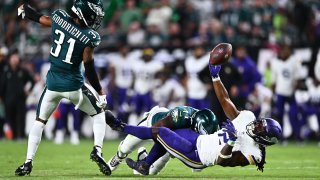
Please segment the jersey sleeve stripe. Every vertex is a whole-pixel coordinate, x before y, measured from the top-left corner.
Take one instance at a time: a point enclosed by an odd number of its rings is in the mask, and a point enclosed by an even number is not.
[[[256,163],[255,164],[256,161],[254,157],[255,156],[249,155],[248,156],[247,160],[249,161],[250,165],[255,165]]]

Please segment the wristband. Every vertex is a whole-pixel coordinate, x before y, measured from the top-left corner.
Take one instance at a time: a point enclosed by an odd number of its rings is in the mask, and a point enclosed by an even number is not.
[[[29,5],[28,4],[24,4],[23,9],[24,7],[25,16],[29,19],[36,22],[40,23],[40,19],[42,15],[43,17],[43,14],[38,13],[36,10]]]
[[[228,145],[233,146],[235,145],[235,141],[229,140],[227,142]]]
[[[219,157],[223,159],[228,159],[232,157],[232,154],[228,155],[224,155],[220,153],[222,152],[220,152]]]
[[[220,80],[220,77],[218,76],[216,77],[210,77],[212,78],[212,82],[215,82]]]

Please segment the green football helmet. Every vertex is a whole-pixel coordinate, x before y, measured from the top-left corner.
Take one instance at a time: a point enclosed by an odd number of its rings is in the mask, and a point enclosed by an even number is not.
[[[79,18],[80,19],[84,22],[86,26],[95,30],[97,30],[101,25],[104,15],[103,4],[101,0],[75,0],[73,7],[71,9]]]
[[[204,110],[200,110],[193,114],[191,118],[191,126],[193,130],[202,135],[208,134],[212,134],[220,129],[218,121],[215,115],[211,110],[207,109],[202,109]]]

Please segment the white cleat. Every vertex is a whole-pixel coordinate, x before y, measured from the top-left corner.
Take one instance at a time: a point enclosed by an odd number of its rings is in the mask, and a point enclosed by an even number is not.
[[[123,161],[126,159],[127,155],[124,157],[122,157],[118,156],[118,151],[117,154],[112,157],[108,162],[107,164],[109,165],[111,171],[115,171],[122,162]]]

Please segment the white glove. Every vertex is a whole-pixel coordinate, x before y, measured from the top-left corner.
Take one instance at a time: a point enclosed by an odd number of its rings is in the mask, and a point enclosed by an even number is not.
[[[99,95],[98,99],[96,103],[97,106],[101,108],[105,108],[107,104],[106,95]]]
[[[18,16],[22,15],[21,16],[23,20],[25,16],[24,6],[23,8],[24,4],[22,4],[18,9]]]

